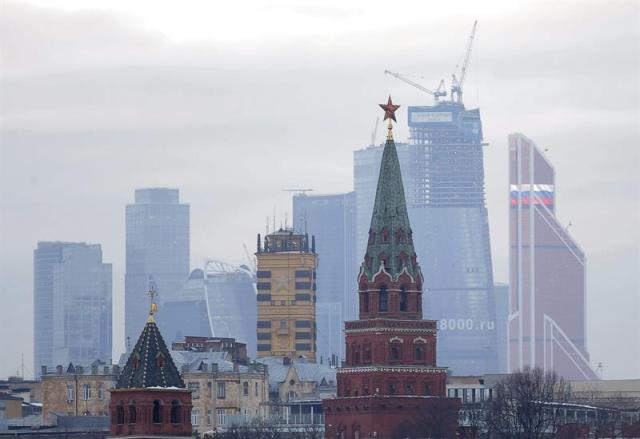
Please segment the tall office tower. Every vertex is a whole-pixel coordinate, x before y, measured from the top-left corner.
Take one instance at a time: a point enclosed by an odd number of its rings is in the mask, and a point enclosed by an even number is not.
[[[198,268],[193,270],[186,281],[179,297],[171,301],[167,301],[162,307],[158,319],[169,342],[182,341],[187,336],[235,338],[238,342],[246,343],[249,356],[255,357],[256,347],[255,339],[256,313],[255,271],[243,265],[239,267],[209,259],[202,269]],[[163,315],[172,315],[167,323]]]
[[[263,245],[258,234],[257,253],[257,357],[273,356],[294,358],[303,357],[315,363],[316,355],[316,279],[317,257],[315,250],[315,238],[310,245],[308,236],[297,233],[292,229],[281,229],[265,236]]]
[[[482,131],[479,109],[466,110],[462,104],[443,102],[433,106],[408,107],[410,144],[398,144],[398,155],[402,171],[409,216],[413,226],[416,249],[425,264],[424,304],[426,317],[439,321],[439,358],[457,375],[478,375],[497,371],[496,330],[492,266],[487,210],[485,206]],[[376,178],[375,170],[381,161],[382,147],[371,146],[355,152],[354,186],[356,194],[357,216],[357,247],[360,252],[366,245],[368,227],[365,211],[372,207]]]
[[[143,328],[145,316],[148,310],[148,296],[144,293],[148,290],[150,281],[154,283],[156,291],[159,293],[160,305],[178,296],[189,273],[189,205],[180,203],[178,189],[156,188],[135,190],[135,203],[126,206],[126,264],[125,287],[125,336],[133,343]],[[166,324],[174,316],[163,316],[163,320]]]
[[[510,265],[511,309],[509,330],[510,370],[518,370],[527,365],[555,371],[560,375],[572,380],[598,379],[590,365],[586,342],[586,261],[584,253],[555,216],[555,170],[543,154],[530,139],[520,134],[510,134],[509,140],[510,210]]]
[[[496,321],[497,357],[497,373],[508,373],[508,357],[509,351],[508,344],[509,308],[509,285],[500,283],[496,283],[493,290],[494,294]]]
[[[345,194],[325,195],[312,195],[300,194],[293,197],[294,229],[311,233],[318,239],[317,252],[319,256],[316,282],[318,286],[316,312],[317,325],[318,355],[325,360],[344,358],[344,345],[342,335],[343,322],[357,317],[357,284],[355,280],[356,269],[355,256],[355,192],[350,192]]]
[[[34,252],[34,370],[39,371],[41,366],[68,365],[71,361],[75,364],[88,364],[96,360],[108,362],[112,357],[112,266],[102,262],[102,251],[100,245],[96,244],[61,242],[40,242]]]
[[[438,423],[440,437],[454,437],[457,426],[458,398],[445,398],[447,369],[436,365],[436,321],[422,319],[422,287],[424,279],[414,246],[413,235],[405,200],[400,166],[393,139],[391,121],[381,163],[365,253],[358,277],[359,319],[345,323],[346,345],[346,364],[337,370],[337,398],[323,400],[327,437],[348,438],[429,436],[427,414],[441,413],[433,422]],[[390,102],[383,106],[386,118],[395,120],[393,113],[397,107]]]

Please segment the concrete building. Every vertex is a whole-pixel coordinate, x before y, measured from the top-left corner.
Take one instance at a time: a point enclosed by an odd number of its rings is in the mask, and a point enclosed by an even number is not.
[[[171,354],[176,364],[180,368],[183,379],[191,393],[192,401],[191,422],[194,430],[202,433],[212,430],[226,428],[233,424],[244,424],[260,418],[264,415],[264,406],[268,400],[268,377],[267,368],[261,363],[242,364],[232,361],[232,356],[226,352],[209,352],[177,351],[173,350]]]
[[[336,365],[344,356],[344,345],[342,341],[342,329],[344,321],[356,318],[357,312],[357,286],[354,278],[356,271],[355,242],[355,192],[350,192],[345,194],[315,195],[300,194],[293,197],[293,209],[294,229],[315,235],[317,239],[318,266],[317,271],[317,303],[316,314],[318,331],[318,355],[325,362],[330,362],[333,358]]]
[[[102,262],[102,252],[100,244],[93,244],[62,242],[39,242],[34,254],[34,370],[39,371],[42,365],[50,366],[70,363],[85,364],[96,359],[107,362],[111,361],[112,351],[112,266]]]
[[[408,213],[413,229],[416,250],[424,264],[425,283],[423,296],[425,317],[438,321],[439,331],[438,358],[456,374],[477,374],[497,371],[496,323],[491,252],[487,209],[485,205],[482,126],[479,109],[468,110],[460,103],[442,102],[433,106],[412,106],[408,107],[409,144],[396,144],[402,174]],[[364,252],[368,238],[370,213],[373,206],[379,167],[383,150],[383,146],[371,146],[354,152],[354,188],[356,193],[357,219],[357,253]]]
[[[59,365],[52,369],[44,366],[41,369],[43,402],[43,415],[45,422],[52,422],[54,413],[71,416],[108,416],[110,399],[109,390],[115,386],[120,372],[119,367],[97,361],[90,365],[84,366],[70,364],[66,367]]]
[[[568,379],[598,379],[590,365],[586,336],[586,258],[583,251],[556,217],[555,180],[555,170],[539,148],[529,139],[521,134],[511,134],[509,139],[510,213],[510,266],[511,306],[509,320],[509,370],[516,371],[528,365],[554,371]]]
[[[126,263],[125,286],[125,336],[129,340],[127,346],[134,342],[143,328],[148,309],[148,298],[145,293],[151,280],[159,294],[160,305],[172,300],[178,296],[189,273],[189,204],[179,203],[179,189],[157,188],[135,190],[135,203],[126,206]],[[170,324],[172,313],[163,313],[166,324]]]
[[[264,237],[264,246],[258,234],[257,269],[257,305],[258,309],[257,332],[257,357],[274,356],[294,358],[303,357],[312,362],[316,360],[316,278],[317,256],[315,250],[315,238],[310,244],[308,236],[297,233],[290,229],[281,229]]]
[[[0,419],[11,419],[22,418],[23,416],[22,406],[24,401],[22,398],[4,393],[0,392]]]

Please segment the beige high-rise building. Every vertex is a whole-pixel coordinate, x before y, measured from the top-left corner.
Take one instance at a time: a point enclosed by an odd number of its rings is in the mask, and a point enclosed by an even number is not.
[[[281,229],[266,236],[263,244],[258,234],[257,269],[257,306],[258,310],[257,331],[257,357],[273,356],[295,358],[304,357],[309,361],[316,362],[316,325],[315,321],[317,256],[315,252],[315,244],[313,236],[310,244],[308,235],[298,234],[293,229]]]

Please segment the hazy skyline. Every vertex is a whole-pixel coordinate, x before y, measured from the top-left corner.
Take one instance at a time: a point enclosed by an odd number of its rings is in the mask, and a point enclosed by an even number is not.
[[[480,20],[464,94],[467,107],[480,106],[486,139],[485,170],[495,281],[508,281],[508,205],[507,134],[520,131],[542,147],[556,168],[558,216],[587,254],[588,346],[593,363],[604,362],[604,378],[640,377],[640,341],[635,320],[640,311],[640,126],[640,5],[636,2],[498,2],[445,5],[425,2],[385,3],[357,1],[346,7],[337,2],[212,3],[114,2],[62,1],[0,2],[0,119],[0,303],[6,327],[0,339],[0,377],[16,373],[22,351],[31,374],[33,253],[38,240],[82,241],[102,244],[104,262],[113,263],[114,353],[123,350],[124,210],[137,188],[163,186],[179,188],[183,202],[191,204],[191,260],[193,269],[207,256],[238,263],[244,260],[243,242],[253,251],[256,233],[264,233],[267,216],[291,210],[291,194],[281,189],[307,187],[323,193],[352,191],[353,150],[367,146],[379,107],[389,93],[400,105],[396,139],[406,139],[406,105],[431,104],[431,97],[383,74],[384,69],[425,76],[418,81],[433,88],[461,62],[474,18]]]

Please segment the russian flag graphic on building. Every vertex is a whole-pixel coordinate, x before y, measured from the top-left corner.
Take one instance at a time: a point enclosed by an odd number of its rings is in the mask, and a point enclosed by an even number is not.
[[[524,205],[529,205],[534,204],[550,206],[554,204],[554,185],[542,184],[534,184],[532,185],[527,183],[519,185],[515,184],[510,184],[510,203],[513,207],[519,204]]]

